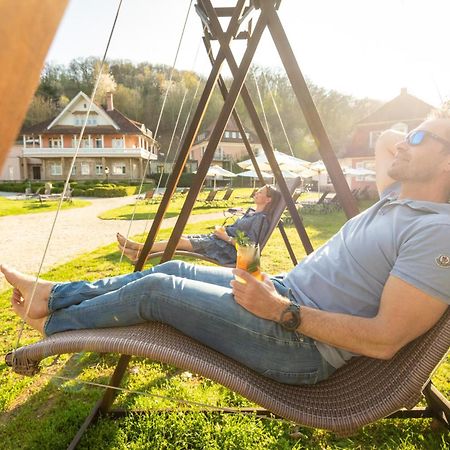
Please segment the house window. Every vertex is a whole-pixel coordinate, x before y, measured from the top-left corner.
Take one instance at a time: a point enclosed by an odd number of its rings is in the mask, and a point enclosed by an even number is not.
[[[126,168],[125,164],[121,163],[115,163],[117,164],[113,164],[113,166],[112,171],[114,175],[125,175],[126,173]]]
[[[103,141],[101,137],[95,137],[94,142],[94,147],[97,148],[103,148]]]
[[[96,175],[102,175],[103,173],[103,167],[104,166],[96,164],[98,165],[95,166],[95,171]]]
[[[159,174],[163,173],[164,167],[163,165],[158,165],[157,168],[157,173]]]
[[[235,139],[237,138],[237,134],[234,130],[232,133],[231,131],[232,138]]]
[[[29,136],[25,136],[25,146],[26,148],[38,146],[39,148],[40,144],[40,141],[38,137]]]
[[[62,142],[61,138],[49,138],[49,148],[62,148]]]
[[[75,164],[72,168],[72,170],[71,175],[74,176],[77,174],[77,167]]]
[[[62,175],[62,164],[60,163],[52,163],[50,167],[50,172],[52,176],[58,176]]]
[[[376,131],[371,131],[369,135],[369,148],[373,149],[379,137],[383,132],[385,130],[374,130]]]
[[[81,165],[81,175],[90,175],[90,167],[89,163],[85,162],[82,162]]]
[[[225,135],[224,133],[225,138],[230,138],[230,132],[229,131],[225,131]]]
[[[123,138],[112,138],[112,148],[124,148],[124,142]]]

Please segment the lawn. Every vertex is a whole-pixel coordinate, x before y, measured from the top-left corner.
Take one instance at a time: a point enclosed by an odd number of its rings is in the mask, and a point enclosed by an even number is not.
[[[366,427],[354,436],[343,438],[324,431],[299,427],[284,421],[258,419],[251,415],[227,415],[198,413],[186,414],[174,412],[133,416],[116,421],[103,418],[87,432],[78,448],[85,449],[300,449],[304,448],[315,449],[449,449],[450,433],[431,432],[428,420],[382,421]],[[98,398],[102,395],[102,389],[82,382],[107,383],[117,360],[117,355],[82,353],[46,359],[43,363],[41,373],[32,378],[16,375],[3,362],[0,366],[0,447],[6,449],[62,449],[66,447]],[[168,407],[176,408],[177,404],[156,396],[180,397],[205,404],[221,406],[253,406],[248,401],[225,388],[202,377],[147,359],[133,358],[127,371],[124,387],[144,394],[122,392],[115,405],[140,409]],[[119,263],[119,254],[113,244],[82,256],[45,274],[44,278],[56,280],[90,279],[118,274],[132,269],[125,263]],[[345,220],[342,212],[325,215],[305,215],[305,225],[315,247],[326,241]],[[278,231],[275,231],[264,251],[262,258],[263,271],[273,273],[288,270],[291,265]],[[0,293],[1,349],[4,353],[15,347],[20,323],[8,308],[8,292]],[[450,392],[450,358],[447,358],[434,375],[433,381],[448,398]],[[206,232],[213,229],[214,221],[189,226],[185,232]],[[287,232],[300,258],[304,255],[294,228],[289,227]],[[25,344],[39,339],[36,333],[26,328],[21,344]],[[171,231],[162,229],[159,238],[167,237]]]
[[[231,199],[225,202],[219,200],[224,196],[225,191],[217,193],[218,200],[207,204],[203,201],[209,192],[201,192],[197,201],[192,211],[193,215],[211,213],[223,210],[230,207],[241,207],[246,209],[253,205],[253,201],[250,196],[253,190],[249,188],[237,188],[233,193]],[[138,201],[136,207],[134,203],[107,211],[98,216],[102,219],[111,220],[131,220],[134,212],[134,220],[152,220],[156,214],[159,204],[159,199],[155,199],[149,202],[143,201]],[[186,196],[177,194],[172,199],[165,216],[167,218],[178,215],[185,200]],[[313,192],[314,193],[302,194],[302,199],[313,199],[317,197],[317,193]]]
[[[57,201],[48,201],[41,203],[38,199],[16,200],[0,197],[0,216],[18,215],[53,211],[57,209],[59,202]],[[89,201],[76,199],[71,202],[63,202],[62,209],[67,209],[83,207],[87,206],[91,204]]]

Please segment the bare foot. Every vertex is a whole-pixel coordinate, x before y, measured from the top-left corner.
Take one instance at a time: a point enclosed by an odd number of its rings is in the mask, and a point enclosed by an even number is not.
[[[34,286],[36,281],[35,277],[27,275],[0,264],[0,270],[4,275],[6,279],[14,288],[11,300],[13,308],[18,307],[23,307],[23,310],[30,319],[40,319],[47,316],[49,314],[48,305],[48,301],[51,290],[55,283],[48,281],[39,279],[34,290]],[[33,299],[32,297],[33,291],[34,291]]]
[[[126,237],[119,233],[118,232],[116,236],[120,246],[122,247],[126,247],[127,249],[136,250],[140,250],[143,248],[143,244],[137,242],[130,239],[127,239]]]
[[[43,335],[45,335],[44,331],[44,327],[47,317],[37,318],[32,318],[26,314],[26,309],[25,302],[17,303],[19,302],[14,301],[14,297],[12,297],[11,302],[12,308],[17,315],[26,323],[39,332]]]
[[[131,249],[127,248],[129,247],[124,247],[119,244],[118,246],[121,252],[130,260],[132,264],[136,264],[137,261],[139,257],[139,251]]]

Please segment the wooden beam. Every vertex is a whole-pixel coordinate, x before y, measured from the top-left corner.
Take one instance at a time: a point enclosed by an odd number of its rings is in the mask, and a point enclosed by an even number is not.
[[[38,85],[41,71],[49,48],[66,7],[68,0],[29,0],[25,1],[9,0],[1,0],[0,5],[0,65],[2,72],[0,79],[0,168],[1,168],[8,152],[16,139],[35,91]]]

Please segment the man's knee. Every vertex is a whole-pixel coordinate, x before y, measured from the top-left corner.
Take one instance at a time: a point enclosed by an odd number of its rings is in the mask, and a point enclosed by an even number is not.
[[[193,265],[183,261],[177,260],[171,260],[157,266],[155,271],[159,273],[163,273],[169,275],[173,275],[178,276],[182,275]]]

